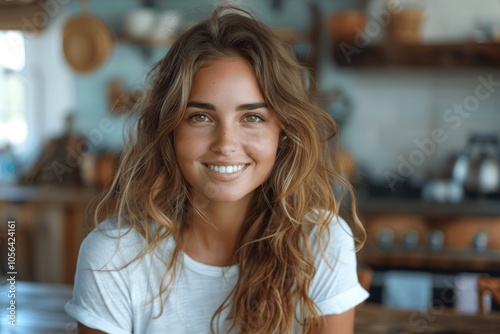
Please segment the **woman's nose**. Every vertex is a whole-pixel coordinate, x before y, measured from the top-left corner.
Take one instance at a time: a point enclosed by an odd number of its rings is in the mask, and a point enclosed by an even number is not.
[[[236,151],[238,139],[237,131],[230,126],[226,124],[219,124],[216,129],[214,135],[214,139],[211,148],[212,151],[226,156]]]

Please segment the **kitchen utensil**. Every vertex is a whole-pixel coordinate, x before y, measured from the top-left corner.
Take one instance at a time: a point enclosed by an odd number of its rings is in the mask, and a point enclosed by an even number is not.
[[[489,157],[482,160],[478,170],[479,176],[479,187],[483,193],[496,193],[499,189],[499,171],[498,160],[494,158]]]
[[[122,22],[123,29],[126,37],[132,40],[143,40],[149,38],[152,31],[156,23],[156,14],[154,10],[149,8],[141,8],[132,11],[125,15]]]
[[[8,145],[0,145],[0,185],[3,184],[15,183],[17,176],[17,164],[11,145],[7,144]]]
[[[179,13],[175,11],[165,11],[157,14],[155,24],[151,32],[151,38],[152,42],[159,44],[166,43],[171,40],[176,33],[181,23],[181,17]]]
[[[394,41],[405,43],[416,43],[420,42],[421,38],[421,25],[423,18],[423,11],[415,8],[416,9],[405,9],[400,12],[392,14],[392,18],[390,22],[388,27],[387,34],[390,39]]]
[[[389,308],[396,308],[422,310],[427,310],[432,304],[432,300],[433,278],[431,273],[425,272],[415,272],[395,270],[389,270],[384,273],[382,285],[382,306]],[[399,330],[395,333],[401,333]]]
[[[355,39],[358,34],[364,30],[367,20],[366,14],[364,12],[352,10],[347,10],[345,11],[335,12],[330,14],[327,19],[326,25],[328,31],[333,38],[335,42],[339,43],[342,42],[350,43],[354,43]]]
[[[137,41],[141,43],[152,44],[165,44],[172,41],[180,26],[181,22],[181,17],[179,13],[175,11],[167,11],[159,12],[152,8],[141,8],[128,13],[123,19],[122,24],[124,32],[127,38],[133,41]]]
[[[404,248],[410,250],[414,250],[418,248],[419,238],[419,234],[416,230],[412,229],[410,229],[404,233],[402,239]]]
[[[377,242],[378,246],[382,249],[388,249],[393,246],[394,238],[394,232],[390,229],[386,228],[388,229],[383,229],[379,231],[377,238]]]
[[[96,161],[97,159],[95,154],[87,153],[83,153],[81,159],[82,157],[81,170],[81,177],[84,185],[90,187],[94,187],[97,182],[97,174]]]
[[[454,282],[455,290],[455,303],[454,307],[456,311],[465,314],[474,314],[478,312],[478,288],[477,290],[478,282],[478,274],[468,273],[460,273],[455,276]]]
[[[469,157],[467,153],[463,152],[456,157],[454,163],[453,161],[452,170],[452,178],[457,184],[464,185],[465,181],[466,181],[469,168],[469,164],[470,162]]]
[[[444,242],[444,235],[442,231],[438,230],[431,230],[428,236],[428,240],[427,244],[428,248],[432,251],[439,251],[442,249]]]
[[[82,0],[81,5],[81,13],[69,19],[65,24],[63,30],[63,51],[67,62],[71,68],[78,72],[85,73],[91,72],[101,66],[110,55],[113,44],[113,37],[111,32],[107,25],[100,19],[87,12],[87,0]]]
[[[496,137],[491,139],[490,145],[485,153],[483,158],[480,163],[478,170],[478,182],[479,188],[481,193],[489,194],[498,192],[500,189],[500,158],[498,155],[498,142]]]
[[[452,180],[432,179],[426,182],[422,190],[422,197],[424,200],[435,201],[441,203],[449,202],[453,203],[457,203],[461,201],[464,197],[464,193],[462,185]]]
[[[82,186],[81,171],[81,157],[77,154],[84,143],[84,139],[73,132],[73,115],[70,114],[66,116],[65,131],[63,135],[53,138],[47,141],[34,164],[26,170],[19,180],[19,184],[28,186],[41,185],[78,186]]]
[[[475,252],[480,253],[486,251],[488,244],[488,236],[486,232],[478,232],[474,237],[472,241],[472,247]]]
[[[500,192],[500,162],[498,138],[496,135],[481,134],[477,134],[470,137],[468,145],[469,149],[470,160],[465,184],[465,188],[469,193],[482,195]]]

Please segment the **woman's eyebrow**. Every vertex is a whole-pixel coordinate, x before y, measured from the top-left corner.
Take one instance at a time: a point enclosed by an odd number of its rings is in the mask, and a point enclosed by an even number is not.
[[[211,104],[207,103],[199,102],[195,101],[191,101],[187,103],[187,108],[191,107],[208,110],[215,111],[215,106]]]
[[[267,108],[267,105],[263,102],[257,102],[255,103],[249,103],[240,105],[235,109],[238,111],[248,110],[252,110],[264,108]],[[216,110],[215,106],[209,103],[200,102],[196,101],[191,101],[187,103],[187,108],[191,107],[206,110],[214,111]]]
[[[256,102],[258,103],[253,103],[243,104],[237,107],[237,110],[252,110],[264,108],[267,108],[267,105],[263,102]]]

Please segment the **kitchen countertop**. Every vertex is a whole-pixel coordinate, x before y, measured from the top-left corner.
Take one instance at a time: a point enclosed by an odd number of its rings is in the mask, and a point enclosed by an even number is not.
[[[391,213],[397,213],[414,214],[432,216],[457,216],[461,215],[488,216],[500,216],[500,199],[495,200],[491,199],[468,199],[456,204],[431,202],[416,198],[400,198],[378,197],[372,197],[359,201],[358,209],[362,214]],[[95,198],[100,194],[102,190],[94,188],[58,187],[53,186],[0,186],[0,202],[87,202]]]
[[[21,203],[25,202],[38,203],[86,203],[96,198],[101,192],[101,190],[96,188],[79,187],[37,186],[27,186],[3,185],[0,188],[0,202]]]
[[[392,213],[398,213],[413,214],[431,216],[462,216],[466,215],[481,216],[500,216],[500,200],[486,199],[467,199],[456,204],[450,203],[439,203],[421,200],[417,198],[413,199],[409,198],[391,198],[371,197],[360,202],[358,208],[361,214]]]
[[[355,329],[355,334],[392,333],[417,333],[436,334],[453,333],[472,334],[476,333],[487,334],[500,334],[500,314],[494,313],[485,316],[460,314],[449,308],[436,308],[428,311],[387,309],[377,304],[363,303],[356,308]],[[72,285],[61,285],[25,282],[16,282],[16,327],[7,325],[7,314],[6,303],[0,303],[1,307],[0,314],[3,319],[0,323],[0,332],[7,330],[11,334],[32,333],[64,333],[77,331],[77,323],[64,312],[64,304],[71,298],[72,290]],[[6,296],[8,285],[0,286],[0,292]]]
[[[500,316],[497,312],[484,316],[457,313],[453,309],[445,308],[434,308],[427,311],[423,310],[402,310],[385,308],[377,304],[362,304],[356,308],[355,334],[365,333],[369,334],[378,333],[396,333],[447,334],[495,334],[500,333]]]

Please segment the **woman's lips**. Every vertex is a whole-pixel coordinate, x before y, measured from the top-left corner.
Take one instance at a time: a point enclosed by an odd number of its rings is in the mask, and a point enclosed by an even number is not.
[[[205,163],[204,165],[208,170],[209,174],[216,178],[217,180],[226,181],[231,181],[235,179],[241,175],[246,169],[250,164],[239,163],[231,164],[219,164]]]
[[[221,165],[207,164],[207,167],[212,170],[219,173],[226,174],[231,174],[241,170],[245,167],[245,164],[225,165]]]

